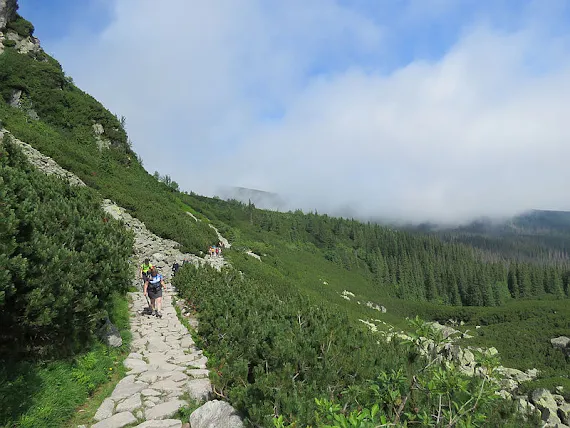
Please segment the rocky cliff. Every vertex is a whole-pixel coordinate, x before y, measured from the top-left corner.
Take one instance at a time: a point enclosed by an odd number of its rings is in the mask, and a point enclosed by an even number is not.
[[[18,9],[17,0],[0,0],[0,30],[4,30],[7,24],[15,18],[17,9]]]

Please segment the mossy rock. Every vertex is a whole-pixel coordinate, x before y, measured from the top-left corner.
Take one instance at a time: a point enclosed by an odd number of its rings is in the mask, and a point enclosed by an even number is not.
[[[17,43],[16,42],[16,41],[8,39],[4,39],[2,42],[5,47],[15,47]]]

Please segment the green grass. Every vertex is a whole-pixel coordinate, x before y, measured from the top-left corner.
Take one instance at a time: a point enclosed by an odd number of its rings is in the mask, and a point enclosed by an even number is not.
[[[121,362],[126,357],[130,340],[128,305],[125,297],[115,295],[113,307],[110,316],[121,332],[124,345],[120,348],[114,349],[97,342],[92,344],[91,348],[85,352],[72,358],[65,360],[43,362],[39,361],[3,362],[0,371],[0,394],[2,401],[0,408],[0,426],[25,428],[74,426],[78,423],[88,421],[99,405],[125,372]]]
[[[559,350],[552,347],[549,339],[570,333],[570,306],[567,301],[550,298],[527,300],[513,300],[500,307],[458,307],[441,305],[434,303],[403,300],[388,296],[384,289],[375,287],[365,270],[355,269],[349,271],[325,259],[319,249],[309,243],[293,244],[266,239],[258,242],[241,241],[234,249],[226,250],[225,255],[234,266],[252,278],[261,278],[268,283],[295,287],[316,301],[324,301],[335,306],[340,314],[347,314],[352,320],[365,319],[381,320],[398,330],[407,330],[406,318],[418,315],[424,319],[445,322],[450,319],[465,322],[460,330],[469,330],[474,337],[459,342],[466,346],[495,347],[499,352],[503,366],[525,370],[537,367],[541,372],[537,383],[553,390],[555,386],[567,383],[570,372],[570,360]],[[239,246],[257,249],[258,254],[265,254],[260,262],[238,250]],[[385,314],[365,306],[367,301],[384,306],[388,309]],[[356,294],[348,302],[339,295],[344,289]],[[379,330],[386,329],[386,325],[376,322]]]

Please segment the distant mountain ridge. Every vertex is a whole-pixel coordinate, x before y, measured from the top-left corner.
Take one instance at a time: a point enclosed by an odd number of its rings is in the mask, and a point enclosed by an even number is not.
[[[257,208],[268,209],[268,210],[281,211],[286,208],[287,202],[283,197],[276,193],[261,190],[242,187],[227,186],[219,189],[217,193],[219,197],[225,200],[232,199],[245,203],[253,203]]]
[[[505,220],[494,220],[487,218],[478,219],[466,225],[461,226],[453,229],[461,232],[482,234],[489,235],[531,235],[557,234],[570,235],[570,212],[566,211],[538,210],[530,210]]]
[[[403,229],[411,232],[433,234],[448,242],[460,242],[483,250],[493,258],[498,254],[516,260],[528,262],[550,263],[570,260],[570,245],[568,244],[570,236],[570,212],[566,211],[540,210],[531,210],[501,221],[488,218],[481,218],[464,225],[452,227],[439,225],[432,223],[426,223],[415,226],[407,226]]]

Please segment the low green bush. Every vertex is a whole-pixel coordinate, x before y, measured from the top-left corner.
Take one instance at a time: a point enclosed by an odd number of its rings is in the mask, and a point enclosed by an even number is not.
[[[97,341],[90,342],[82,352],[72,357],[55,360],[0,360],[0,395],[2,402],[0,409],[0,426],[25,428],[48,427],[58,428],[66,425],[67,421],[77,414],[77,408],[83,405],[93,393],[112,379],[116,382],[125,370],[122,363],[128,352],[130,340],[128,303],[124,295],[114,293],[107,309],[112,322],[118,327],[123,339],[122,348],[110,348]]]
[[[3,327],[0,337],[0,351],[12,355],[19,353],[43,356],[72,354],[81,349],[90,341],[99,321],[106,315],[113,292],[125,292],[130,282],[129,258],[132,252],[133,237],[119,222],[107,219],[100,205],[100,200],[87,188],[74,187],[59,178],[46,176],[33,168],[19,149],[6,136],[0,146],[0,215],[4,220],[0,229],[0,321]]]

